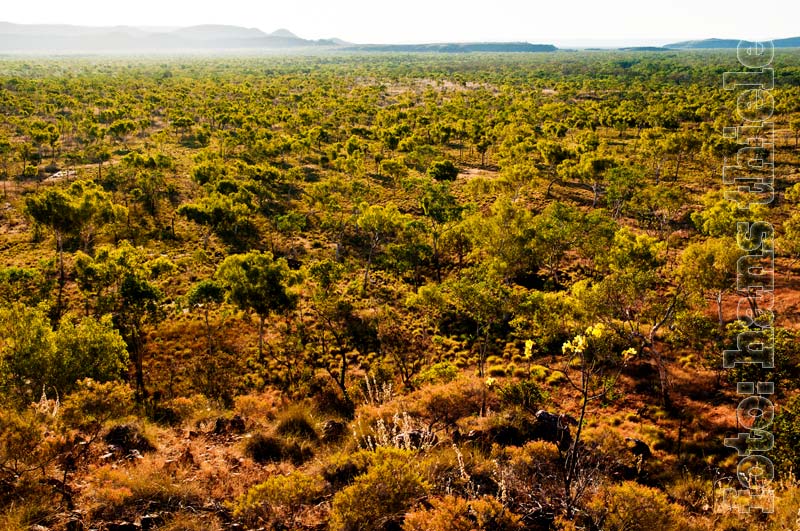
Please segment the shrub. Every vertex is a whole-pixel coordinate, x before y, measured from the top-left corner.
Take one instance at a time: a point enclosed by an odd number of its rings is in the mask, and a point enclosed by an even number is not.
[[[278,422],[276,429],[276,433],[283,436],[291,436],[310,441],[316,441],[318,436],[313,426],[313,422],[310,418],[306,411],[300,408],[293,408],[282,417]]]
[[[786,470],[793,470],[796,477],[800,472],[800,395],[787,401],[774,418],[774,423],[771,429],[775,437],[774,459],[777,467]]]
[[[264,392],[260,394],[255,394],[241,395],[234,398],[234,411],[244,418],[251,419],[271,419],[275,417],[275,412],[278,406],[280,399],[277,392],[272,393]]]
[[[313,456],[313,451],[308,445],[292,441],[287,441],[275,436],[271,436],[262,434],[256,434],[247,440],[245,447],[245,454],[256,462],[261,464],[272,462],[280,462],[286,460],[290,461],[296,465],[302,464]]]
[[[549,370],[545,367],[539,364],[530,366],[530,378],[536,381],[543,382],[546,378]]]
[[[58,454],[59,446],[59,438],[55,429],[55,420],[51,415],[43,414],[32,408],[18,412],[11,409],[0,408],[0,506],[5,500],[8,486],[15,484],[19,479],[31,474],[36,475],[45,470],[47,465]]]
[[[364,474],[372,463],[375,456],[374,452],[367,450],[360,450],[350,454],[338,454],[333,456],[323,469],[323,478],[331,484],[335,490],[339,490],[343,487],[350,484],[356,477]]]
[[[110,318],[98,320],[88,317],[78,321],[71,317],[63,319],[58,329],[53,332],[44,307],[29,307],[16,303],[0,310],[0,356],[4,359],[0,369],[0,383],[13,397],[22,402],[33,401],[44,388],[54,388],[62,396],[70,392],[79,380],[89,377],[99,381],[107,381],[121,378],[127,366],[128,356],[125,344],[118,331],[113,328]]]
[[[566,381],[566,377],[564,373],[560,371],[553,371],[546,379],[546,384],[553,386],[557,385]]]
[[[152,511],[172,510],[201,503],[201,493],[199,484],[195,481],[190,481],[189,474],[194,472],[190,470],[167,473],[161,460],[156,457],[147,456],[128,466],[118,468],[113,465],[100,467],[92,474],[87,495],[93,502],[91,510],[92,515],[97,519],[122,518],[134,518],[140,515],[142,507],[147,507]]]
[[[458,375],[458,368],[449,362],[441,362],[433,365],[422,371],[416,379],[417,383],[447,383],[455,379]]]
[[[117,382],[100,383],[90,379],[85,379],[77,383],[77,389],[65,399],[61,408],[61,417],[68,426],[83,430],[99,430],[105,422],[128,415],[133,409],[133,392],[128,385]]]
[[[496,409],[498,402],[494,393],[487,393],[485,385],[476,380],[468,381],[457,380],[443,385],[424,388],[412,394],[410,398],[415,401],[414,409],[416,414],[426,421],[431,428],[441,425],[448,427],[454,427],[459,419],[479,413],[484,405],[488,408]]]
[[[135,425],[127,424],[113,426],[104,437],[105,442],[115,447],[117,451],[123,455],[129,455],[137,452],[140,453],[152,452],[156,449],[153,445],[141,432]]]
[[[685,506],[694,512],[700,512],[712,504],[713,492],[713,486],[711,482],[703,477],[691,476],[686,476],[680,478],[666,489],[668,494],[679,503]]]
[[[257,463],[278,462],[282,461],[284,457],[284,450],[283,441],[276,437],[260,434],[256,434],[247,440],[245,447],[245,454]]]
[[[199,513],[199,514],[186,510],[188,511],[179,511],[170,516],[163,525],[158,526],[158,531],[195,531],[201,529],[204,531],[221,531],[225,528],[214,515]]]
[[[62,319],[54,337],[58,356],[59,367],[53,367],[59,376],[53,378],[53,384],[62,393],[67,393],[74,388],[76,381],[87,377],[101,382],[121,379],[127,369],[128,361],[127,347],[119,332],[113,327],[110,316],[98,320],[86,317],[79,321],[73,318]]]
[[[620,484],[604,487],[588,502],[584,514],[576,520],[574,529],[579,529],[583,526],[611,531],[686,531],[689,525],[682,516],[680,506],[670,503],[664,493],[654,488],[643,486],[631,481],[627,481]]]
[[[304,507],[314,502],[323,494],[325,487],[323,480],[317,476],[311,476],[298,471],[285,475],[274,476],[259,484],[252,487],[233,504],[234,517],[241,518],[251,523],[264,522],[273,525],[293,527],[298,516]]]
[[[505,377],[507,372],[506,373],[506,368],[502,365],[492,365],[487,369],[486,374],[491,377]]]
[[[507,510],[496,498],[488,496],[471,501],[449,495],[441,498],[431,500],[431,508],[419,510],[410,513],[406,516],[403,526],[403,531],[508,531],[521,530],[520,517]]]
[[[510,383],[499,389],[499,394],[503,402],[510,405],[521,407],[530,411],[536,411],[546,398],[546,395],[533,381],[527,380]]]
[[[363,531],[377,531],[386,529],[401,522],[404,513],[431,488],[423,478],[411,452],[394,448],[378,448],[374,459],[375,463],[366,473],[356,478],[354,483],[336,494],[333,499],[330,522],[330,531],[348,531],[356,529]]]
[[[457,167],[450,161],[434,161],[428,169],[428,175],[438,181],[452,181],[457,178],[459,171]]]

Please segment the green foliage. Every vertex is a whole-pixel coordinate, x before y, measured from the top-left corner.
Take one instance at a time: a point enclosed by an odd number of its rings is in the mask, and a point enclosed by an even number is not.
[[[775,442],[774,452],[769,457],[774,460],[777,469],[787,471],[791,470],[796,477],[800,472],[800,397],[796,396],[780,406],[774,418],[773,426],[767,429],[774,434]]]
[[[453,380],[457,377],[459,371],[451,362],[444,361],[432,365],[423,370],[416,378],[417,382],[422,383],[447,383]]]
[[[287,475],[276,475],[263,482],[252,487],[233,504],[233,512],[234,516],[254,523],[258,522],[273,525],[293,525],[301,509],[314,503],[324,493],[325,485],[321,478],[312,476],[300,471],[295,471]]]
[[[412,511],[405,517],[402,529],[408,531],[512,531],[524,529],[520,517],[512,513],[501,504],[496,498],[488,496],[470,501],[450,495],[440,498],[435,498],[430,501],[431,508]]]
[[[90,246],[98,230],[110,222],[124,218],[126,211],[124,207],[112,203],[110,195],[92,181],[76,181],[65,190],[49,188],[25,200],[25,211],[34,221],[52,230],[56,237],[58,249],[62,248],[64,237],[80,237],[85,250]]]
[[[319,438],[313,425],[313,421],[304,409],[300,408],[294,408],[282,416],[278,421],[276,428],[276,433],[284,437],[291,436],[310,441],[315,441]]]
[[[0,308],[0,383],[4,393],[19,403],[32,402],[50,384],[57,355],[54,333],[43,309],[26,307],[19,302],[7,307]]]
[[[47,279],[41,270],[33,268],[22,268],[14,266],[0,269],[0,302],[7,304],[17,301],[23,302],[29,305],[35,305],[45,300],[53,286],[51,281]]]
[[[82,430],[99,429],[108,421],[122,418],[131,413],[134,407],[133,392],[127,384],[112,381],[103,383],[89,379],[85,379],[78,382],[75,389],[62,403],[60,411],[61,417],[68,426]]]
[[[745,208],[746,202],[746,197],[737,194],[732,197],[725,197],[721,192],[711,191],[701,198],[702,208],[691,215],[692,220],[700,231],[712,237],[733,236],[737,234],[737,223],[769,218],[766,208],[760,204],[755,204],[749,209]]]
[[[365,474],[358,476],[352,484],[340,491],[334,496],[331,509],[330,526],[331,531],[344,531],[354,529],[366,531],[381,531],[391,524],[401,522],[404,515],[430,488],[420,472],[411,452],[394,448],[378,448],[374,463]]]
[[[128,357],[126,346],[119,333],[113,327],[109,317],[99,321],[89,317],[80,320],[71,316],[63,320],[59,329],[53,331],[43,308],[33,308],[18,303],[0,309],[0,380],[5,391],[17,401],[35,400],[43,390],[63,396],[71,392],[79,380],[90,378],[102,382],[122,379],[127,369]]]
[[[53,367],[54,377],[50,384],[64,394],[69,393],[77,382],[86,377],[100,383],[122,379],[127,372],[128,364],[128,354],[125,343],[119,332],[113,328],[110,315],[99,320],[88,317],[79,320],[70,317],[62,321],[55,335],[56,350],[60,354]]]
[[[27,474],[39,474],[58,456],[59,446],[59,440],[54,419],[51,414],[30,407],[19,412],[9,408],[0,408],[0,480],[7,486],[4,490],[4,495],[11,495],[7,490]]]
[[[252,311],[263,318],[274,312],[282,311],[292,308],[296,302],[296,296],[288,290],[289,285],[296,282],[297,278],[290,270],[284,258],[274,259],[271,253],[250,252],[246,254],[229,255],[217,270],[217,275],[226,287],[230,301],[246,311]]]
[[[510,405],[517,406],[532,412],[537,411],[547,398],[546,393],[542,391],[535,382],[527,380],[513,382],[508,384],[498,390],[499,395],[504,402]]]
[[[644,486],[629,481],[620,484],[602,487],[598,493],[588,504],[584,515],[580,517],[574,528],[580,530],[580,524],[599,526],[606,531],[647,531],[655,529],[666,531],[683,531],[689,528],[683,516],[683,512],[680,507],[670,502],[665,494],[651,487]],[[569,525],[567,529],[574,529]]]
[[[263,353],[263,328],[265,319],[273,312],[281,312],[290,310],[296,305],[297,295],[289,290],[289,286],[299,281],[298,275],[290,270],[284,258],[274,259],[271,253],[254,252],[244,254],[229,255],[218,268],[216,275],[225,286],[228,293],[228,299],[242,310],[255,312],[259,318],[259,329],[258,346],[259,358]]]
[[[450,161],[435,161],[428,169],[428,175],[437,181],[451,181],[455,180],[459,172],[458,168]]]

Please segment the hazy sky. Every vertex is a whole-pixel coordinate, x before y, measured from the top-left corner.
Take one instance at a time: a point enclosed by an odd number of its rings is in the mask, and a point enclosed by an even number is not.
[[[649,42],[664,43],[671,40],[712,37],[756,39],[800,36],[800,4],[795,0],[664,0],[446,0],[396,0],[388,3],[375,0],[194,0],[189,1],[157,0],[116,1],[112,0],[1,0],[0,20],[19,23],[59,23],[93,25],[111,25],[182,26],[213,23],[257,27],[266,31],[287,28],[305,38],[337,37],[360,43],[462,41],[522,41],[574,44],[608,40],[609,44]]]

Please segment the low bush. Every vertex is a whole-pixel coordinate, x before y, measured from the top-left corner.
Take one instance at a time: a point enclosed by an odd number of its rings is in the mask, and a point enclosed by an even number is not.
[[[244,450],[246,455],[258,463],[262,464],[272,462],[279,462],[287,460],[296,465],[302,464],[313,456],[313,451],[309,445],[289,440],[285,440],[279,437],[261,434],[255,434],[246,441]]]
[[[455,379],[458,375],[459,371],[457,367],[449,362],[443,362],[437,363],[425,369],[417,376],[416,381],[417,384],[428,383],[448,383]]]
[[[425,481],[411,452],[394,448],[378,448],[372,465],[365,474],[358,476],[353,483],[336,494],[333,499],[330,522],[330,531],[378,531],[394,528],[402,521],[404,514],[428,492],[430,485]]]
[[[502,401],[508,405],[517,406],[527,410],[535,412],[546,401],[546,394],[533,381],[527,380],[510,383],[505,386],[500,388],[498,392]]]
[[[565,530],[590,529],[601,529],[605,531],[687,531],[691,528],[682,514],[681,507],[670,502],[664,493],[656,489],[628,481],[620,484],[601,487],[591,500],[587,503],[585,510],[576,521],[565,526]]]
[[[252,487],[232,505],[234,516],[253,524],[266,524],[272,527],[293,528],[299,515],[305,507],[315,502],[323,493],[325,489],[324,481],[320,477],[308,475],[298,471],[285,475],[279,475],[271,477],[265,481]]]
[[[496,498],[488,496],[471,501],[449,495],[442,498],[433,499],[430,503],[431,507],[426,509],[419,509],[408,514],[404,520],[403,531],[514,531],[523,529],[520,517],[507,510]]]
[[[335,455],[324,465],[322,474],[324,479],[330,483],[335,490],[339,490],[343,487],[349,485],[358,476],[366,472],[370,465],[371,465],[376,454],[368,450],[360,450],[353,453],[344,453]]]
[[[300,408],[293,408],[280,417],[276,429],[276,433],[285,437],[290,436],[309,441],[314,441],[318,440],[318,435],[313,425],[313,421],[305,410]]]

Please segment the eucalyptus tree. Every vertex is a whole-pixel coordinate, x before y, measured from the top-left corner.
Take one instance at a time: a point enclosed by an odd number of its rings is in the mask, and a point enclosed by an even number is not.
[[[229,301],[244,311],[256,313],[258,320],[258,350],[259,360],[263,360],[263,348],[264,328],[266,320],[272,313],[284,312],[295,307],[298,295],[289,288],[299,280],[299,275],[290,270],[284,258],[275,259],[271,253],[253,251],[245,254],[236,254],[228,256],[217,269],[216,276],[225,287]]]

